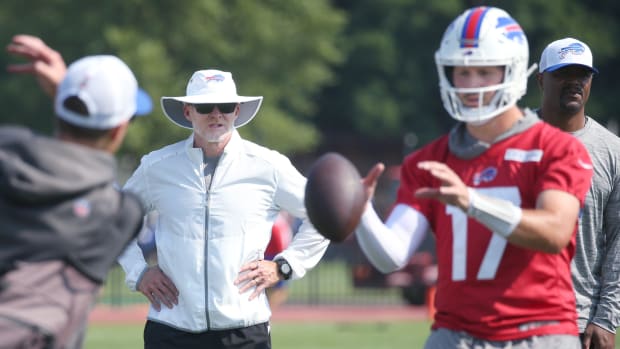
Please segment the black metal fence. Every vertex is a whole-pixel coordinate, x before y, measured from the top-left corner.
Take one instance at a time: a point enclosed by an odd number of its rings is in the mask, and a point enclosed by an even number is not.
[[[402,287],[391,287],[382,282],[360,282],[360,275],[356,275],[356,270],[363,269],[367,271],[371,268],[354,240],[348,240],[342,244],[331,244],[321,262],[302,279],[288,282],[288,304],[315,305],[337,304],[342,305],[378,305],[405,304]],[[124,282],[125,272],[119,267],[115,267],[109,274],[102,294],[98,302],[116,306],[147,302],[142,293],[129,291]],[[377,271],[373,271],[373,275],[378,275]],[[368,273],[364,272],[362,276]]]

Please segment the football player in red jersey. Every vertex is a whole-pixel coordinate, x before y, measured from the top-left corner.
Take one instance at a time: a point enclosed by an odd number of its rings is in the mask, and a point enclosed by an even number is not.
[[[535,67],[528,68],[529,50],[526,36],[516,21],[502,9],[491,7],[477,7],[466,10],[447,28],[435,57],[439,76],[441,96],[446,109],[458,122],[450,132],[406,157],[402,167],[400,186],[395,204],[384,224],[369,202],[355,234],[365,254],[378,269],[387,273],[406,265],[427,232],[435,233],[439,275],[435,302],[436,316],[425,348],[580,348],[576,321],[575,298],[571,280],[570,265],[575,249],[575,235],[579,212],[590,184],[593,170],[587,151],[577,139],[541,121],[528,109],[520,109],[516,104],[526,91],[528,77]],[[370,198],[384,167],[379,162],[363,180]]]

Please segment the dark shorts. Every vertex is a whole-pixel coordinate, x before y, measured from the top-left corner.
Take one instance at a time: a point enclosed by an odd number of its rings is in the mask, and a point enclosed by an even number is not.
[[[182,331],[163,324],[151,321],[147,321],[144,331],[144,349],[175,349],[182,348],[186,349],[197,348],[217,348],[240,349],[271,349],[271,343],[269,327],[269,322],[247,327],[234,329],[209,331],[197,333]]]

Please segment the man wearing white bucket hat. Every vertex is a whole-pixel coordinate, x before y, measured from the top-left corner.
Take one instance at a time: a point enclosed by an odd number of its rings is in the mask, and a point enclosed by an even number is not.
[[[614,348],[616,330],[620,323],[620,201],[620,139],[592,118],[585,114],[585,107],[589,98],[593,77],[598,71],[593,65],[593,57],[590,49],[585,43],[573,38],[566,38],[549,43],[541,55],[537,80],[542,93],[542,105],[538,112],[542,119],[555,126],[574,135],[586,146],[594,165],[594,174],[579,224],[575,256],[572,262],[572,272],[577,304],[578,324],[584,348]]]
[[[318,234],[307,219],[303,199],[306,180],[284,155],[241,138],[236,129],[248,123],[256,114],[262,102],[262,96],[238,96],[231,73],[213,69],[196,71],[189,81],[185,96],[161,97],[161,105],[166,116],[175,124],[194,131],[188,139],[162,148],[143,157],[140,165],[125,185],[125,189],[140,196],[147,212],[155,210],[159,213],[156,238],[158,265],[149,267],[137,245],[131,245],[119,260],[126,273],[126,282],[131,289],[141,291],[151,302],[144,334],[145,348],[270,348],[269,321],[271,314],[264,290],[281,280],[300,278],[319,262],[329,242]],[[280,210],[285,210],[303,221],[291,244],[272,261],[262,260],[271,235],[271,228]]]

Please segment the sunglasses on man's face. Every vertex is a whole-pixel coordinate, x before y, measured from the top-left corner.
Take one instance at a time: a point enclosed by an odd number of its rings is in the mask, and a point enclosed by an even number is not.
[[[204,104],[193,104],[194,107],[197,112],[201,114],[207,114],[212,113],[216,106],[220,112],[223,113],[232,113],[235,109],[237,105],[237,103],[218,103],[216,104],[206,103]]]

